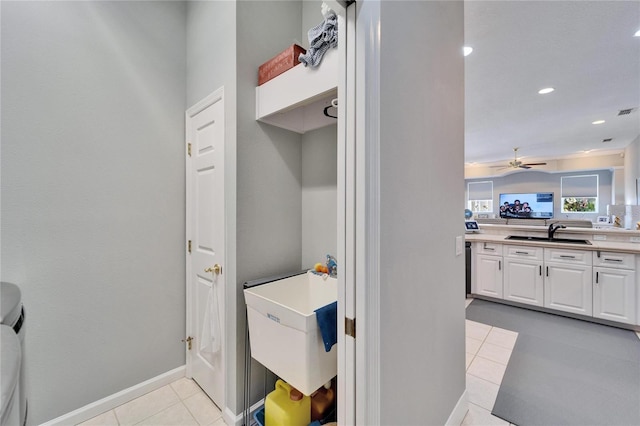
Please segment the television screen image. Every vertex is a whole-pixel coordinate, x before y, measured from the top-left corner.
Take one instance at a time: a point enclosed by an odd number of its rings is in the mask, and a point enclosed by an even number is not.
[[[544,193],[514,193],[500,194],[499,201],[500,217],[505,218],[520,218],[543,219],[553,218],[553,193],[546,192]]]

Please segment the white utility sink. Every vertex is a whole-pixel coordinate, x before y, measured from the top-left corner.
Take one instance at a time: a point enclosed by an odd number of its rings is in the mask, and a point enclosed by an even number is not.
[[[337,300],[337,279],[308,272],[244,290],[247,309],[251,351],[251,356],[304,394],[309,395],[337,375],[337,345],[333,346],[329,353],[325,351],[321,334],[314,311]]]

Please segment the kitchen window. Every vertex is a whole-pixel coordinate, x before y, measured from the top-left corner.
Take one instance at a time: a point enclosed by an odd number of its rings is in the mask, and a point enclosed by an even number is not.
[[[561,177],[561,197],[562,213],[598,213],[598,188],[599,186],[598,175],[582,175],[580,176],[567,176]]]
[[[480,182],[468,182],[468,199],[467,208],[475,213],[493,213],[493,181],[482,181]]]

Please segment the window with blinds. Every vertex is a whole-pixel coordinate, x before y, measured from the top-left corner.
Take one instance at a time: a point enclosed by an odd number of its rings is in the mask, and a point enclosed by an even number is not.
[[[468,209],[475,213],[493,213],[493,181],[483,181],[481,182],[469,182],[467,191],[468,195]]]
[[[561,177],[561,201],[563,213],[598,213],[598,192],[599,186],[598,175],[582,175],[580,176],[567,176]]]

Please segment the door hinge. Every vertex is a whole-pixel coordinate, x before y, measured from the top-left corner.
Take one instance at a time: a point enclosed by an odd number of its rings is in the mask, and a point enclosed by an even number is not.
[[[352,338],[356,338],[356,320],[355,318],[353,319],[345,317],[345,334],[352,337]]]
[[[190,336],[185,339],[180,340],[183,342],[186,342],[188,345],[188,350],[192,350],[192,345],[193,337]]]
[[[188,240],[188,253],[191,253],[192,251],[192,241],[190,240]]]
[[[191,156],[191,143],[187,143],[187,151],[190,158]]]

